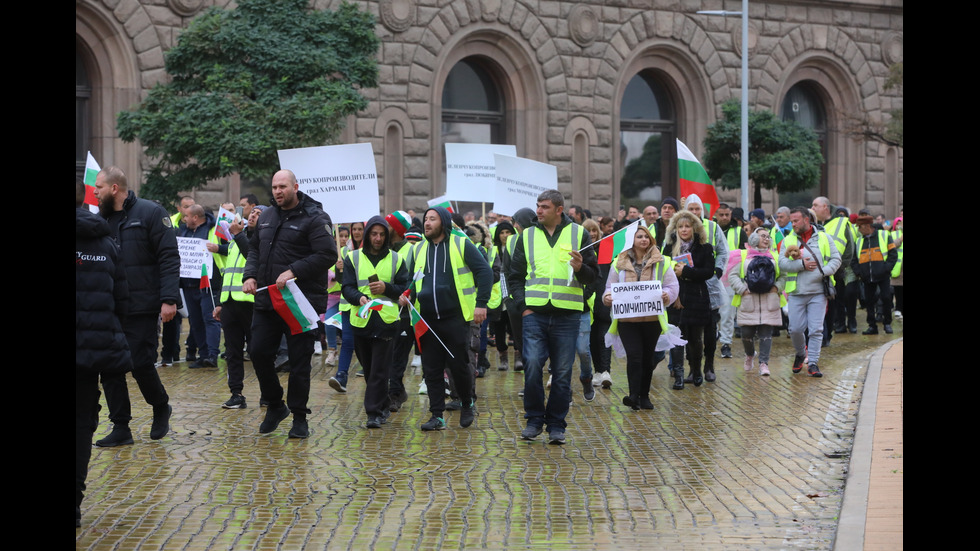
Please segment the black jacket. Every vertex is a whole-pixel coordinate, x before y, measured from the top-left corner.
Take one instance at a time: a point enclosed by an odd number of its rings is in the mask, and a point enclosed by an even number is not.
[[[297,285],[318,313],[325,313],[327,301],[328,270],[338,260],[338,253],[332,234],[331,220],[318,202],[301,192],[297,192],[299,203],[294,209],[284,210],[277,205],[263,211],[257,223],[256,231],[251,236],[243,280],[255,279],[259,289],[274,283],[279,275],[290,269],[295,276]],[[262,291],[255,294],[255,308],[261,310],[272,310],[272,305],[268,292]]]
[[[670,322],[677,325],[703,326],[711,323],[712,317],[709,293],[706,282],[714,276],[714,253],[712,248],[709,244],[701,243],[699,234],[695,233],[690,251],[694,266],[684,266],[682,273],[678,278],[679,288],[678,299],[668,309],[668,313]],[[665,244],[665,254],[669,254],[673,247],[673,236],[670,236]],[[679,304],[683,308],[676,308]]]
[[[445,208],[433,207],[424,212],[435,211],[439,216],[445,236],[437,245],[428,240],[415,246],[412,253],[413,262],[410,268],[410,274],[416,274],[414,258],[425,244],[425,269],[418,298],[420,314],[425,318],[441,319],[463,314],[455,284],[456,276],[452,269],[449,248],[453,242],[451,216]],[[486,308],[491,294],[493,282],[492,270],[480,250],[467,237],[463,250],[463,261],[472,272],[476,289],[476,308]],[[414,287],[410,299],[416,300]]]
[[[130,292],[129,314],[144,314],[159,313],[163,303],[177,304],[179,297],[179,283],[180,261],[175,233],[169,215],[163,207],[150,201],[137,198],[133,191],[129,191],[121,211],[112,213],[108,218],[109,230],[120,249],[120,258],[125,268]]]
[[[122,263],[118,262],[118,248],[109,236],[109,226],[104,219],[82,208],[76,208],[76,371],[93,371],[103,373],[117,373],[129,371],[132,367],[131,357],[121,323],[126,314],[128,289],[125,270]]]
[[[359,308],[361,297],[371,295],[366,295],[360,291],[358,283],[358,275],[352,261],[355,254],[361,254],[360,262],[369,262],[374,266],[392,252],[389,243],[390,229],[384,218],[379,215],[375,215],[365,224],[364,235],[364,247],[347,255],[344,261],[342,295],[352,305],[351,316],[356,316]],[[353,327],[354,336],[382,338],[392,338],[398,336],[402,329],[397,320],[390,324],[385,324],[379,315],[372,314],[368,320],[368,324],[363,328]],[[381,281],[385,282],[384,296],[397,305],[398,299],[408,286],[410,281],[406,258],[402,257],[402,264],[398,267],[393,281],[387,281],[391,275],[378,274]],[[372,226],[381,225],[386,232],[385,245],[379,255],[369,254],[370,244],[369,237]]]

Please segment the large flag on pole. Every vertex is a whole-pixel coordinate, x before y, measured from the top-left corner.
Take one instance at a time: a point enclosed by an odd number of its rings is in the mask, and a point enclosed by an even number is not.
[[[290,279],[281,291],[274,283],[267,288],[271,296],[274,308],[287,324],[293,335],[299,334],[316,328],[319,317],[310,303],[294,281]]]
[[[719,200],[715,187],[704,168],[687,146],[678,139],[677,144],[680,191],[681,197],[686,197],[692,194],[697,194],[703,202],[705,211],[702,216],[706,219],[710,219],[718,208]]]
[[[87,152],[85,171],[83,180],[86,186],[85,193],[85,199],[84,204],[89,205],[89,210],[93,212],[98,212],[98,200],[95,193],[95,184],[97,176],[101,169],[90,152]]]
[[[613,262],[621,252],[632,247],[637,228],[639,227],[639,219],[637,221],[622,229],[601,239],[599,243],[597,254],[599,264],[609,264]]]

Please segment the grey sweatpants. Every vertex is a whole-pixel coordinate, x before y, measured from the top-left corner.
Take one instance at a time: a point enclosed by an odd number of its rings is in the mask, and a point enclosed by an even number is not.
[[[815,364],[819,362],[820,352],[823,341],[823,322],[827,307],[827,299],[822,293],[807,295],[789,295],[788,300],[789,331],[797,356],[807,356],[809,364]],[[807,344],[804,333],[809,330],[809,341]]]

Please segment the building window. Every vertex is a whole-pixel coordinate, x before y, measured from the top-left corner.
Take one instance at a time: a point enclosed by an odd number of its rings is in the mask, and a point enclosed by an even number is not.
[[[502,143],[504,114],[504,106],[497,86],[483,62],[471,56],[455,64],[447,77],[442,96],[442,143]]]
[[[782,119],[794,121],[803,126],[811,129],[817,134],[823,158],[820,180],[817,184],[808,189],[797,192],[780,194],[779,203],[783,205],[810,205],[813,199],[819,196],[826,195],[828,174],[827,165],[828,152],[827,139],[826,111],[817,84],[809,81],[803,81],[794,85],[787,93],[782,102],[780,115]]]
[[[676,127],[673,108],[669,96],[652,72],[644,71],[634,76],[625,89],[620,110],[620,190],[621,202],[640,200],[648,202],[660,201],[664,195],[664,189],[672,190],[676,181]]]
[[[83,178],[86,161],[86,154],[91,148],[90,144],[91,126],[91,103],[92,89],[87,70],[79,51],[79,45],[76,40],[76,177]]]

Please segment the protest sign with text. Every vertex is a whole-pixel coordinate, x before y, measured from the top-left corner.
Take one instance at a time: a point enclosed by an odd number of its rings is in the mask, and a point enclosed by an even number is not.
[[[206,267],[209,279],[213,277],[213,261],[211,252],[208,251],[206,246],[207,240],[198,238],[177,237],[178,247],[181,264],[180,267],[180,278],[200,279],[202,272],[202,264]]]
[[[625,319],[630,318],[661,315],[664,311],[662,296],[662,285],[660,281],[615,282],[611,285],[612,299],[611,315],[613,319]]]
[[[495,195],[494,210],[498,213],[511,216],[518,210],[525,207],[535,209],[538,197],[543,191],[558,188],[556,166],[527,159],[496,154],[495,159],[496,170]]]
[[[455,201],[473,201],[494,203],[495,167],[494,154],[516,156],[516,146],[503,144],[446,143],[445,148],[447,184],[446,194]]]
[[[320,203],[334,223],[364,221],[380,213],[380,201],[376,166],[373,149],[370,143],[353,144],[292,149],[278,151],[281,168],[294,171],[300,190]]]

